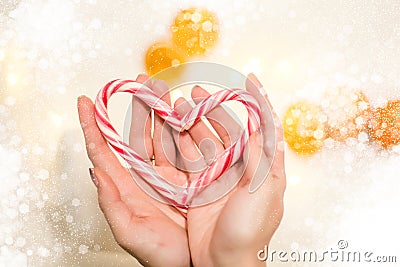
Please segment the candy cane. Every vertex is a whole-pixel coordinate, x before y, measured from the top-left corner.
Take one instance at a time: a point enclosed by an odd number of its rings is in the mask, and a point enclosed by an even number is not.
[[[115,80],[108,83],[98,94],[95,103],[95,118],[102,134],[107,141],[113,148],[135,171],[139,175],[166,199],[180,211],[185,214],[193,199],[197,195],[240,159],[250,135],[259,128],[261,112],[259,105],[255,98],[245,91],[240,89],[222,90],[204,99],[189,112],[182,117],[166,103],[159,98],[152,90],[145,85],[132,80]],[[149,164],[129,146],[123,142],[121,138],[110,122],[107,110],[108,101],[111,96],[118,92],[127,92],[133,94],[145,103],[151,108],[175,130],[181,132],[190,129],[197,120],[225,101],[239,101],[246,107],[248,114],[247,126],[238,140],[237,140],[212,162],[206,170],[202,173],[198,179],[182,186],[173,185],[154,170],[153,166]]]

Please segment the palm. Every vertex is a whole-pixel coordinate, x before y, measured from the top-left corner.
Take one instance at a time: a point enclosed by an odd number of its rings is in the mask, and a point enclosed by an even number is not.
[[[114,230],[114,235],[116,239],[123,248],[133,255],[145,266],[150,265],[150,259],[153,259],[150,266],[162,266],[166,264],[169,266],[188,266],[190,260],[188,256],[188,243],[186,231],[186,223],[185,219],[182,215],[169,205],[164,204],[146,194],[132,179],[129,173],[126,172],[126,180],[132,180],[126,186],[128,194],[121,196],[121,201],[126,204],[129,215],[124,218],[130,218],[124,222],[120,222],[120,225],[126,225]],[[175,169],[164,170],[163,176],[167,178],[176,176]],[[156,259],[162,259],[162,262],[157,263]],[[121,216],[117,218],[121,221]]]
[[[166,204],[162,203],[146,194],[134,181],[129,171],[121,165],[115,155],[110,149],[101,134],[94,119],[94,110],[92,101],[85,97],[81,97],[78,102],[79,117],[85,137],[88,155],[95,167],[94,174],[97,180],[100,207],[104,214],[116,240],[122,247],[137,258],[139,262],[145,266],[190,266],[190,261],[186,225],[186,220],[177,210]],[[144,158],[154,155],[163,166],[155,166],[156,170],[165,178],[173,182],[179,182],[178,179],[185,179],[184,174],[167,165],[163,154],[160,153],[160,140],[153,141],[149,133],[145,137],[146,145],[150,144],[150,148],[136,147],[135,140],[135,134],[141,135],[139,139],[143,140],[143,132],[131,131],[133,146]],[[137,78],[146,81],[147,77],[142,75]],[[134,108],[144,108],[135,103]],[[137,112],[144,115],[144,112]]]
[[[282,130],[277,116],[270,105],[273,114],[263,114],[261,126],[263,133],[267,133],[263,140],[254,136],[250,138],[246,159],[243,161],[247,164],[238,184],[226,195],[218,200],[207,205],[190,208],[188,212],[188,233],[192,262],[198,266],[247,266],[264,265],[264,263],[257,260],[257,251],[268,244],[279,224],[283,213],[283,194],[285,189],[284,154],[281,148],[283,141]],[[212,124],[226,147],[230,144],[229,135],[235,136],[235,131],[231,126],[235,124],[229,121],[228,117],[223,117],[224,110],[217,110],[209,115],[215,121],[226,122],[224,128],[232,133],[225,133],[217,123]],[[262,109],[266,110],[269,104],[259,92],[260,85],[248,80],[246,84],[247,88],[257,99]],[[261,174],[265,177],[267,168],[271,163],[271,170],[265,180],[255,193],[249,193],[249,186],[253,177]],[[205,97],[209,95],[204,91],[197,90],[192,93],[192,97]],[[273,149],[260,142],[275,139],[276,145]],[[249,258],[241,258],[241,255],[250,255]],[[238,166],[237,175],[241,173]],[[275,128],[275,132],[267,131]],[[204,137],[213,138],[209,135]]]
[[[232,266],[232,262],[236,262],[237,266],[241,266],[240,258],[235,259],[234,255],[245,250],[249,250],[250,255],[253,255],[253,259],[257,261],[257,256],[256,252],[268,243],[279,224],[282,214],[281,201],[283,197],[279,194],[273,195],[269,194],[265,194],[267,188],[282,186],[269,177],[263,186],[253,194],[248,194],[248,188],[247,177],[242,177],[241,182],[225,196],[217,201],[207,205],[190,209],[188,215],[188,226],[189,244],[191,252],[192,261],[199,266],[209,266],[212,259],[221,265]],[[251,207],[257,207],[257,209],[251,209]],[[229,262],[224,261],[229,258]],[[248,259],[246,259],[247,263],[249,265]]]

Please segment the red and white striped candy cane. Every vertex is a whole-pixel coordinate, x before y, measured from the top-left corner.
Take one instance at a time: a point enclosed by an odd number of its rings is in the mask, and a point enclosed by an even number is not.
[[[116,152],[121,155],[135,171],[139,175],[166,199],[180,211],[186,213],[194,197],[215,180],[236,162],[242,155],[249,136],[259,128],[261,112],[258,102],[247,92],[239,89],[223,90],[213,94],[203,100],[183,117],[182,117],[166,103],[159,98],[152,90],[145,85],[132,80],[115,80],[108,83],[98,94],[95,103],[95,118],[102,134],[107,141]],[[175,130],[180,132],[190,129],[197,120],[222,103],[228,101],[238,101],[244,104],[247,110],[248,114],[247,128],[244,129],[240,138],[233,143],[219,156],[212,163],[200,176],[197,180],[182,186],[173,185],[154,170],[153,166],[148,163],[123,141],[112,125],[109,118],[107,110],[108,99],[117,92],[127,92],[133,94],[145,103],[151,108]]]

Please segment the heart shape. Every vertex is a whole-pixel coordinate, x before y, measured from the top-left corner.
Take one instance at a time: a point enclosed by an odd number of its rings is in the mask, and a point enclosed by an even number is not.
[[[113,80],[107,84],[97,95],[95,103],[95,118],[101,132],[105,139],[121,157],[125,159],[128,163],[135,171],[139,175],[174,206],[178,209],[185,213],[194,197],[215,180],[229,168],[240,159],[250,135],[260,127],[260,119],[261,113],[259,105],[255,98],[245,91],[240,89],[221,90],[204,99],[199,103],[189,112],[185,116],[181,117],[178,113],[162,100],[149,88],[145,85],[132,80]],[[109,118],[107,108],[108,101],[111,96],[118,92],[127,92],[133,94],[145,103],[168,124],[175,130],[181,132],[190,129],[201,116],[205,116],[209,112],[222,103],[228,101],[239,101],[245,106],[248,114],[247,126],[243,131],[241,136],[222,153],[203,171],[198,179],[182,186],[177,186],[172,184],[161,176],[154,170],[153,166],[148,163],[123,141],[112,125]]]

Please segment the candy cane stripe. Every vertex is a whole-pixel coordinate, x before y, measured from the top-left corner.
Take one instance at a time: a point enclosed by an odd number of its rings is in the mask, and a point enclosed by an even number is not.
[[[243,90],[235,88],[230,90],[223,90],[215,93],[204,99],[189,112],[181,118],[178,113],[162,100],[149,88],[145,85],[132,80],[114,80],[107,83],[98,94],[95,103],[95,119],[103,136],[111,146],[131,167],[140,176],[152,187],[157,191],[170,203],[176,207],[178,211],[185,215],[189,206],[195,197],[207,186],[217,179],[228,169],[240,159],[250,135],[260,127],[260,121],[261,111],[258,102],[247,92]],[[219,156],[213,162],[200,176],[197,180],[189,183],[183,187],[172,184],[156,172],[153,167],[142,158],[123,141],[112,125],[109,118],[107,108],[108,101],[111,96],[119,92],[125,92],[130,93],[148,105],[158,115],[175,130],[182,131],[190,129],[198,120],[223,102],[230,101],[237,101],[243,104],[246,108],[248,116],[247,121],[247,126],[242,132],[241,136]]]

